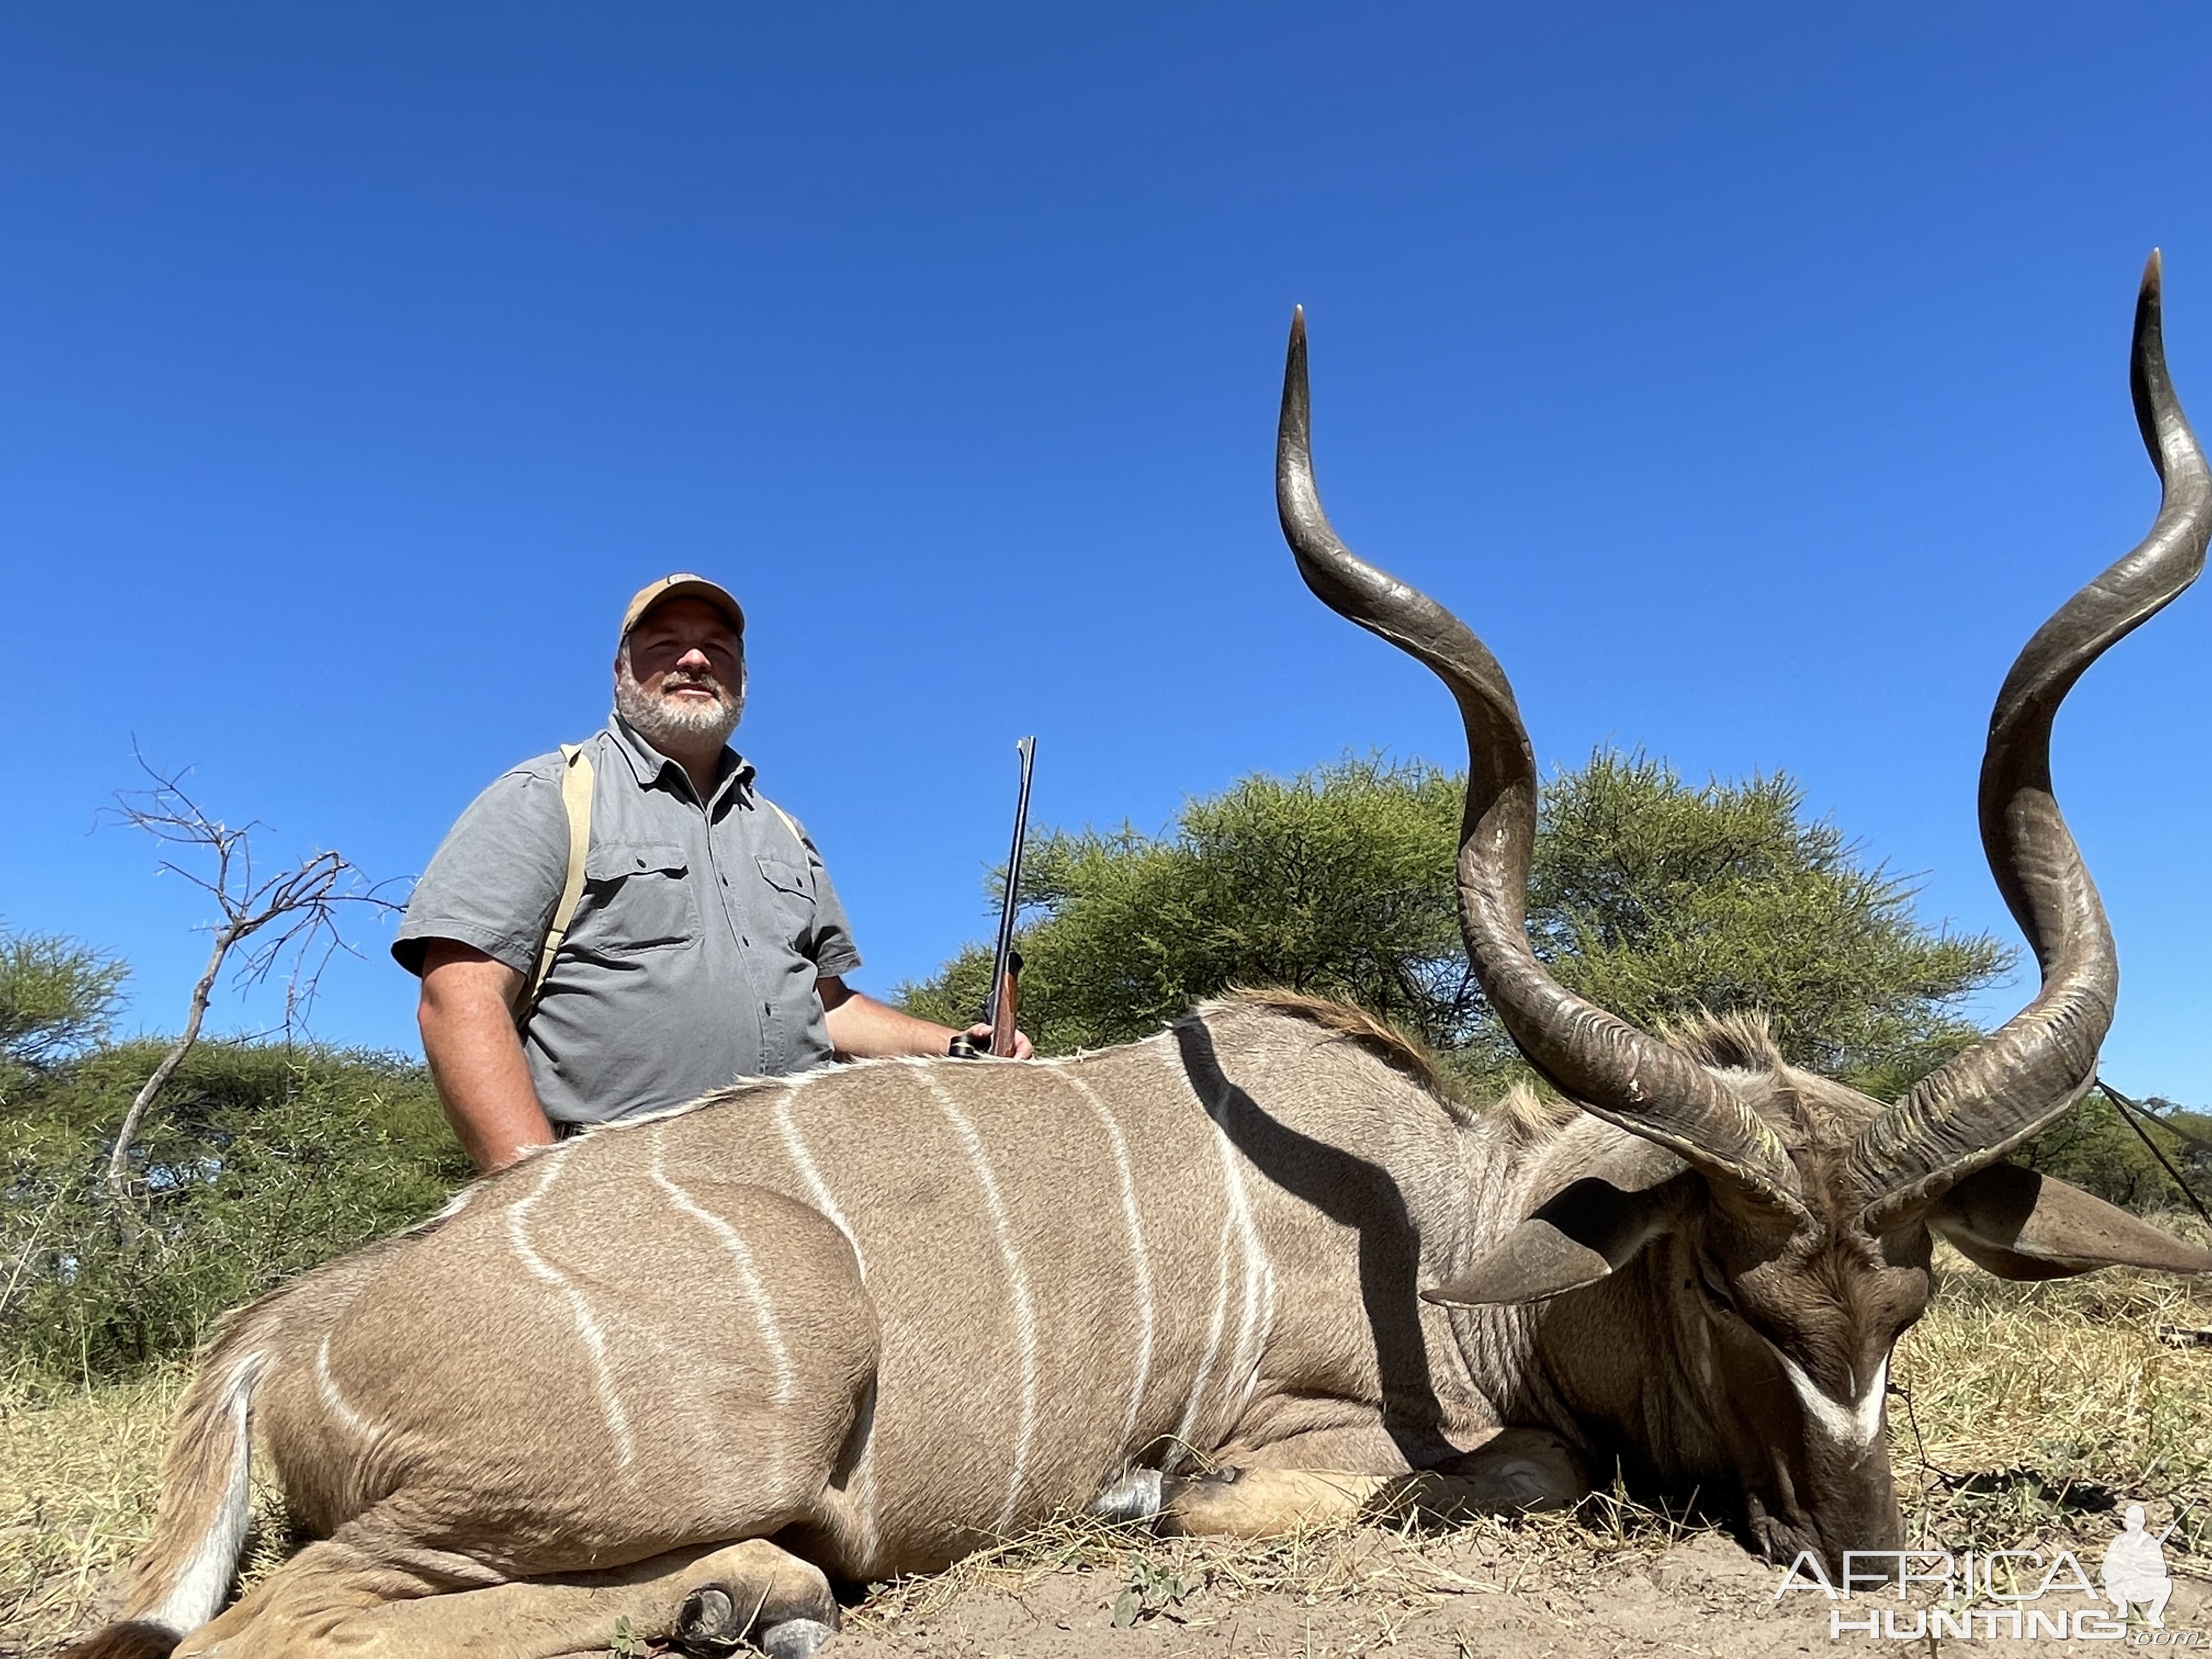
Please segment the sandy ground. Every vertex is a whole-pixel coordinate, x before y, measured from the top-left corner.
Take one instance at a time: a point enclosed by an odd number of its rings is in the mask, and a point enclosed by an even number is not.
[[[2119,1651],[2133,1640],[1909,1639],[1917,1611],[1893,1600],[1855,1599],[1842,1609],[1854,1621],[1886,1607],[1894,1613],[1901,1639],[1829,1632],[1829,1603],[1816,1593],[1796,1593],[1776,1605],[1777,1571],[1710,1533],[1650,1553],[1634,1549],[1595,1566],[1569,1558],[1555,1567],[1526,1540],[1465,1535],[1427,1541],[1411,1552],[1388,1534],[1365,1534],[1346,1540],[1343,1577],[1328,1589],[1271,1588],[1249,1593],[1232,1583],[1209,1586],[1125,1629],[1113,1626],[1113,1603],[1125,1585],[1111,1573],[1060,1570],[1018,1590],[973,1589],[934,1612],[874,1631],[865,1611],[831,1650],[845,1659],[898,1655],[987,1659],[1003,1655],[1050,1659],[1142,1659],[1169,1656],[1279,1656],[1283,1659],[1337,1659],[1343,1656],[1565,1656],[1698,1654],[1727,1658],[1875,1650],[1934,1656],[1948,1650]],[[2205,1583],[2181,1578],[2166,1615],[2169,1632],[2194,1632],[2194,1652],[2211,1651]],[[2087,1607],[2081,1598],[2052,1598],[2050,1606]]]
[[[1905,1603],[1887,1590],[1836,1604],[1809,1590],[1776,1599],[1779,1573],[1717,1532],[1677,1532],[1642,1516],[1624,1529],[1559,1516],[1428,1533],[1370,1526],[1261,1546],[1161,1540],[1124,1531],[1075,1530],[1016,1546],[1005,1557],[885,1587],[848,1613],[847,1630],[826,1651],[842,1659],[1199,1659],[1243,1655],[1268,1659],[1440,1659],[1689,1654],[1732,1659],[1882,1651],[1939,1659],[1948,1651],[2212,1652],[2212,1578],[2182,1563],[2161,1635],[2138,1622],[2117,1640],[2014,1638],[1978,1628],[1972,1638],[1913,1639],[1924,1596]],[[59,1645],[59,1633],[0,1635],[0,1659],[46,1659]],[[2077,1536],[2057,1538],[2094,1572],[2109,1523],[2093,1522]],[[1896,1633],[1831,1632],[1831,1607],[1854,1622],[1887,1613]],[[661,1644],[619,1641],[604,1653],[623,1659],[666,1654]],[[2077,1596],[2056,1595],[2029,1605],[2069,1611],[2094,1605]]]

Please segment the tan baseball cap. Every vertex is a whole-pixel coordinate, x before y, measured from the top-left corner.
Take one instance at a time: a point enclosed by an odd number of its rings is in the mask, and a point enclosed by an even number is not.
[[[677,599],[695,598],[710,604],[727,617],[741,639],[745,629],[744,613],[735,598],[721,586],[693,574],[678,573],[663,577],[639,590],[629,603],[623,617],[619,637],[625,639],[648,611],[665,602]]]

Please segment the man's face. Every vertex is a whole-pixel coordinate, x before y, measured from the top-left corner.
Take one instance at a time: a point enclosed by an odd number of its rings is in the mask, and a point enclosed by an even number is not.
[[[616,662],[616,700],[618,711],[650,741],[660,745],[664,738],[686,748],[709,740],[719,744],[734,728],[742,712],[745,677],[741,640],[720,611],[703,600],[684,597],[665,602],[652,609],[631,631]]]

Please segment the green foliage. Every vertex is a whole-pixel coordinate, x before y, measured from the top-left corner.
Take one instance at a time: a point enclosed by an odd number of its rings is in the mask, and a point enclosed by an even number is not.
[[[197,1346],[221,1315],[312,1266],[434,1211],[468,1175],[422,1067],[389,1055],[310,1047],[204,1041],[190,1054],[145,1125],[131,1161],[150,1214],[147,1236],[135,1250],[125,1247],[100,1172],[131,1094],[150,1072],[165,1044],[149,1039],[97,1049],[36,1075],[0,1124],[0,1369],[29,1380],[118,1377]]]
[[[1141,1556],[1130,1565],[1111,1610],[1111,1625],[1115,1628],[1128,1628],[1152,1616],[1164,1614],[1177,1624],[1187,1620],[1179,1610],[1187,1599],[1206,1588],[1206,1579],[1204,1573],[1159,1563]]]
[[[1292,780],[1251,777],[1222,796],[1187,805],[1172,835],[1046,831],[1025,852],[1023,898],[1034,923],[1023,933],[1022,1024],[1048,1053],[1138,1038],[1231,983],[1277,985],[1359,1001],[1440,1044],[1449,1041],[1467,987],[1449,880],[1459,807],[1452,780],[1428,767],[1366,761],[1323,769]],[[973,1020],[988,988],[989,951],[971,946],[928,984],[900,988],[909,1008],[951,1024]]]
[[[1032,843],[1024,872],[1023,1024],[1046,1053],[1132,1039],[1233,984],[1284,986],[1358,1002],[1423,1040],[1462,1073],[1494,1084],[1515,1070],[1510,1047],[1468,973],[1457,932],[1454,876],[1464,781],[1429,766],[1369,758],[1322,768],[1290,780],[1251,776],[1218,797],[1190,802],[1165,835],[1045,832]],[[1690,787],[1658,761],[1603,752],[1547,786],[1530,888],[1535,946],[1560,980],[1635,1022],[1654,1026],[1695,1011],[1763,1010],[1791,1060],[1841,1076],[1917,1075],[1975,1036],[1959,1006],[2007,969],[2009,954],[1994,940],[1923,928],[1913,915],[1911,889],[1863,857],[1831,823],[1803,820],[1802,791],[1784,776]],[[973,947],[926,984],[902,988],[908,1007],[949,1024],[972,1019],[988,981],[988,953]]]
[[[47,1066],[103,1040],[109,1032],[128,971],[125,964],[67,935],[0,931],[0,1079],[14,1073],[15,1086],[21,1087],[21,1071]]]
[[[1661,761],[1602,752],[1547,786],[1530,885],[1530,910],[1540,952],[1563,983],[1634,1023],[1654,1029],[1701,1010],[1760,1010],[1790,1061],[1824,1074],[1878,1085],[1919,1077],[1979,1035],[1960,1011],[1965,998],[2008,972],[2013,954],[1991,938],[1922,928],[1912,910],[1912,890],[1874,864],[1830,822],[1804,820],[1802,789],[1782,774],[1690,787]]]
[[[2101,1091],[2093,1091],[2078,1106],[2015,1154],[2014,1161],[2082,1188],[2114,1204],[2140,1211],[2181,1210],[2188,1203],[2172,1176]],[[2172,1102],[2154,1099],[2143,1103],[2156,1121],[2143,1132],[2164,1158],[2192,1187],[2200,1200],[2212,1205],[2212,1115],[2181,1109]]]

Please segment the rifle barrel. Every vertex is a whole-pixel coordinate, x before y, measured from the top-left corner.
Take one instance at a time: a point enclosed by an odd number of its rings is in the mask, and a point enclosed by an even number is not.
[[[1012,1056],[1016,1009],[1013,939],[1035,752],[1034,735],[1020,738],[1015,745],[1019,757],[1020,775],[1017,811],[994,955],[988,1018],[992,1029],[992,1054],[999,1057]]]

